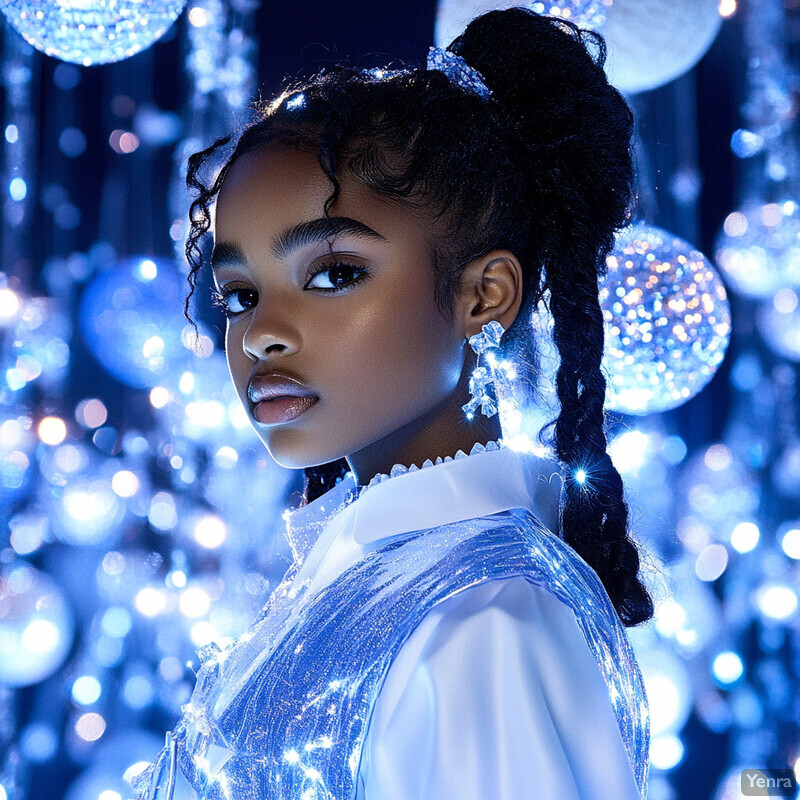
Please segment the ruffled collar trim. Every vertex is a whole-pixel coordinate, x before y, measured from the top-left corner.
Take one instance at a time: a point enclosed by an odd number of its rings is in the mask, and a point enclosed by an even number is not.
[[[388,473],[376,473],[367,484],[361,487],[361,495],[372,487],[394,477],[404,474],[469,456],[476,454],[500,449],[505,446],[498,440],[491,440],[484,445],[478,442],[474,444],[468,453],[459,449],[454,456],[438,456],[435,460],[427,459],[419,466],[412,464],[408,466],[399,463],[392,466]]]
[[[329,521],[374,487],[400,475],[420,471],[429,467],[459,460],[471,455],[500,450],[509,450],[508,446],[499,441],[488,441],[486,445],[475,443],[468,454],[461,449],[453,456],[438,457],[434,460],[428,459],[419,467],[415,464],[408,466],[395,463],[388,473],[376,473],[365,487],[356,484],[354,472],[350,471],[329,490],[304,506],[284,511],[283,518],[286,524],[286,537],[296,560],[303,560]]]

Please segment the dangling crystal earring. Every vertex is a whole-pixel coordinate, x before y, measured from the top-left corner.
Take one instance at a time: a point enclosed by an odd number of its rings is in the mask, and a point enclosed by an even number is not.
[[[510,383],[516,376],[516,369],[510,361],[499,359],[499,342],[505,330],[499,322],[493,320],[483,325],[480,333],[470,336],[467,341],[478,357],[476,366],[469,381],[470,401],[461,407],[469,420],[473,419],[476,409],[480,406],[481,413],[490,418],[499,412],[498,392],[510,398]],[[481,364],[481,358],[485,358],[488,367]]]

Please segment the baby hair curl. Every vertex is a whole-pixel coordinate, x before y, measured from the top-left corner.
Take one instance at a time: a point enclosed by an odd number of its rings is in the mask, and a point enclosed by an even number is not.
[[[402,68],[376,75],[341,63],[326,67],[307,80],[293,82],[272,103],[256,103],[253,116],[236,135],[224,137],[189,158],[187,184],[197,195],[190,207],[190,230],[186,245],[191,290],[186,301],[186,315],[202,262],[202,243],[211,225],[211,206],[229,169],[239,156],[274,143],[312,150],[334,189],[324,205],[326,215],[340,193],[336,170],[345,169],[361,184],[387,198],[424,211],[430,223],[437,306],[444,316],[451,314],[456,287],[466,263],[492,250],[507,249],[517,256],[523,268],[523,303],[501,344],[528,354],[527,368],[534,369],[530,316],[545,299],[553,318],[553,337],[561,359],[555,382],[561,413],[540,432],[540,440],[555,426],[550,444],[564,471],[558,533],[597,572],[624,626],[634,626],[653,617],[653,599],[638,577],[640,559],[637,545],[630,535],[622,479],[608,455],[604,411],[606,381],[601,369],[605,333],[597,286],[618,229],[628,224],[633,193],[632,114],[622,95],[609,84],[603,69],[607,51],[602,36],[564,20],[538,15],[526,8],[511,8],[478,16],[448,48],[480,73],[491,92],[489,99],[470,92],[436,70]],[[346,460],[306,469],[306,503],[328,490],[347,469]],[[208,185],[199,176],[212,154],[233,150]],[[579,469],[585,471],[585,482],[574,479]]]

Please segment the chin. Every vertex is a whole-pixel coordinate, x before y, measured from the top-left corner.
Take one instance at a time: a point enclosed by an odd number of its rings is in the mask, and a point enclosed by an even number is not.
[[[346,453],[341,453],[338,449],[320,453],[319,442],[321,437],[286,429],[283,430],[274,430],[260,436],[270,455],[278,465],[287,469],[303,469],[333,462],[346,457]]]

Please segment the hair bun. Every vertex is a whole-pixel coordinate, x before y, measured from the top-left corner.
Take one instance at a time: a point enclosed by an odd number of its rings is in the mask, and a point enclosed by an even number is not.
[[[609,83],[604,70],[606,47],[602,36],[564,19],[540,15],[526,8],[516,7],[488,12],[474,19],[448,47],[482,75],[506,123],[527,150],[529,168],[544,201],[558,204],[571,187],[587,204],[575,212],[596,221],[598,230],[606,230],[599,253],[604,256],[613,244],[613,231],[628,222],[632,179],[632,148],[633,116],[622,95]],[[570,218],[562,205],[553,220]],[[627,191],[619,189],[627,184]]]

